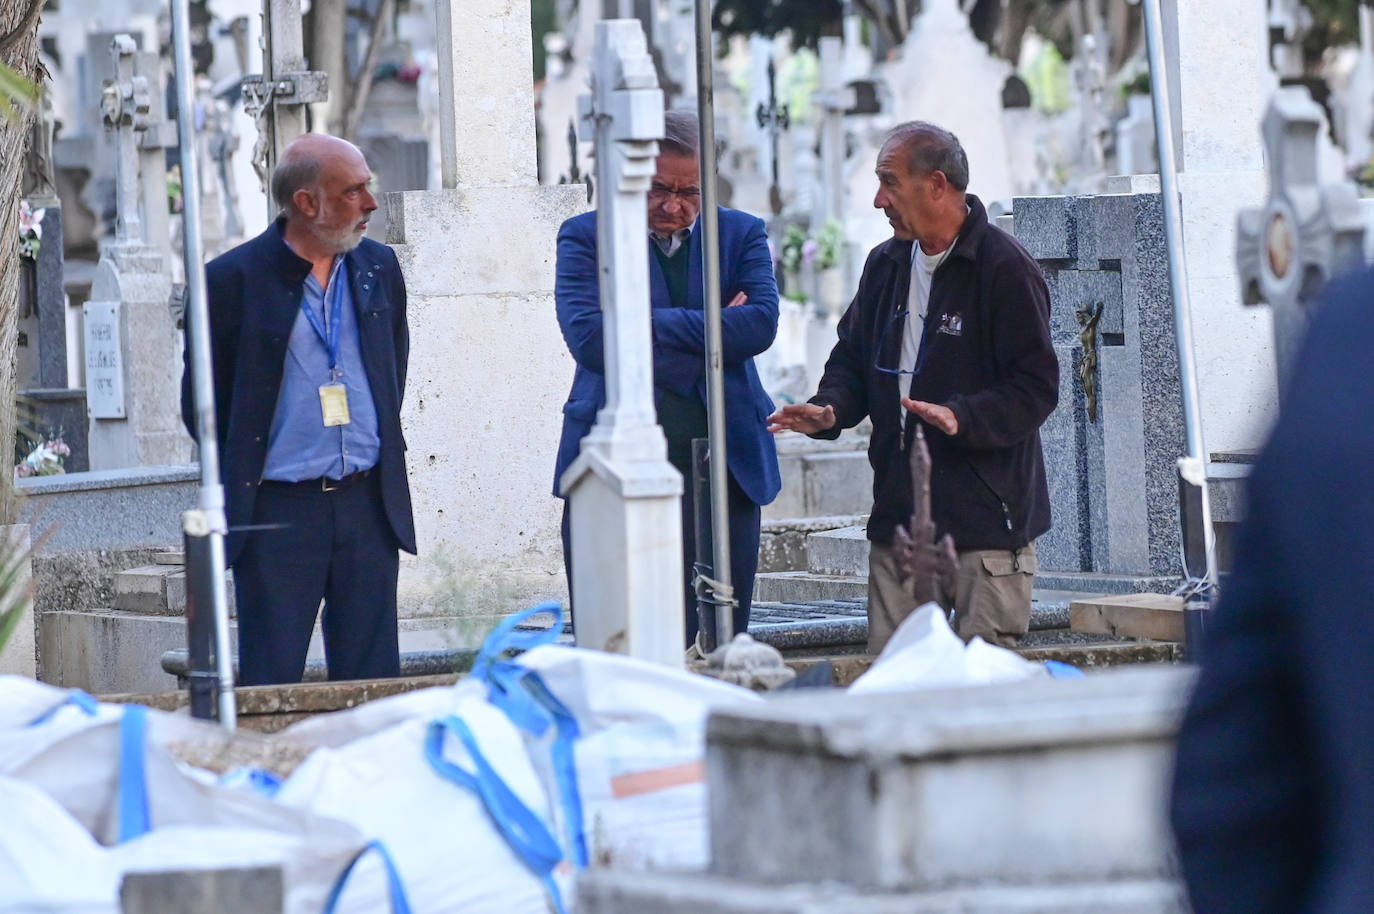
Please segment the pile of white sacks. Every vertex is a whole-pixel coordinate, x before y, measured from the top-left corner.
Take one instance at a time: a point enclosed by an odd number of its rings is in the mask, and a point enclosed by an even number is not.
[[[765,700],[755,692],[620,656],[551,645],[553,632],[518,632],[517,623],[558,609],[546,604],[510,619],[490,638],[473,674],[452,687],[413,692],[295,724],[274,739],[312,749],[285,778],[253,768],[216,773],[185,763],[184,747],[224,741],[213,725],[136,706],[97,703],[89,697],[14,677],[0,677],[0,914],[117,914],[119,882],[128,872],[267,865],[283,870],[287,914],[411,914],[565,914],[573,909],[575,873],[588,866],[691,869],[707,865],[704,731],[709,711]],[[1046,668],[977,641],[965,649],[932,606],[913,614],[869,673],[851,688],[856,693],[1043,676]],[[515,660],[502,659],[511,647],[523,651]]]

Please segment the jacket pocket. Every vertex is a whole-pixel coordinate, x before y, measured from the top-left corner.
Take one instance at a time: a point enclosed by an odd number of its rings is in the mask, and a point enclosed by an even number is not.
[[[594,401],[582,399],[567,401],[563,407],[563,413],[569,418],[586,422],[594,421],[599,407]]]
[[[1001,577],[1019,573],[1026,574],[1035,574],[1038,570],[1037,557],[1033,553],[1023,552],[1018,558],[1011,552],[998,551],[981,556],[981,561],[985,571],[993,577]]]

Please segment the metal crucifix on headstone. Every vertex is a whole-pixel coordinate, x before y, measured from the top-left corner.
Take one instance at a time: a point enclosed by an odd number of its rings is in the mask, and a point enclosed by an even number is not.
[[[254,118],[260,133],[251,159],[264,189],[281,153],[289,142],[306,132],[306,105],[329,100],[327,73],[306,70],[301,7],[301,0],[264,0],[263,75],[244,76],[242,87],[245,112]]]
[[[1280,379],[1280,397],[1306,326],[1310,309],[1324,284],[1333,276],[1362,263],[1364,231],[1355,187],[1348,183],[1318,185],[1318,131],[1324,129],[1322,111],[1302,86],[1278,89],[1269,106],[1262,125],[1270,178],[1270,193],[1265,207],[1241,211],[1237,221],[1237,263],[1245,305],[1268,303],[1273,314],[1275,355]]]
[[[771,165],[770,205],[774,216],[782,212],[782,201],[779,177],[779,139],[782,131],[787,130],[790,124],[790,116],[788,106],[778,104],[776,88],[776,68],[774,59],[770,56],[767,67],[768,91],[768,101],[766,105],[760,102],[756,110],[756,118],[759,127],[768,131],[770,137]]]
[[[572,587],[578,645],[675,665],[683,663],[684,618],[680,515],[681,477],[667,460],[665,438],[657,422],[653,398],[652,342],[649,307],[647,196],[663,131],[663,99],[639,20],[615,20],[596,23],[590,94],[579,98],[581,137],[595,143],[598,268],[603,329],[606,403],[581,445],[581,453],[560,479],[561,492],[570,500]]]

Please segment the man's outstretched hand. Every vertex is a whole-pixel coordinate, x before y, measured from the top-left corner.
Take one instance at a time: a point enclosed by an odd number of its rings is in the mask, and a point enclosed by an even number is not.
[[[946,435],[953,436],[957,434],[959,427],[957,417],[948,407],[903,397],[901,403],[903,407]]]
[[[812,434],[830,429],[836,422],[833,406],[803,403],[787,405],[768,418],[768,431],[775,433],[786,430],[807,434]]]

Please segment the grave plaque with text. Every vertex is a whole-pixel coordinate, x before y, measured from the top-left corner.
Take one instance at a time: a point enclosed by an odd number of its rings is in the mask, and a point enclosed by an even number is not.
[[[124,373],[119,303],[91,301],[83,307],[84,326],[87,404],[89,416],[96,419],[125,418]]]

